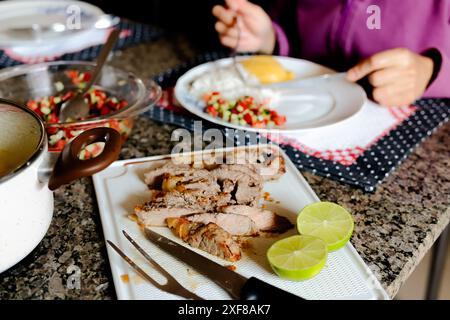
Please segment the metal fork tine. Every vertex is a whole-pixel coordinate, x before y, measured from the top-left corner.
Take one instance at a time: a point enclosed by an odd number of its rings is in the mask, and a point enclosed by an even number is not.
[[[120,249],[113,243],[109,240],[107,240],[107,243],[127,262],[136,272],[155,286],[161,290],[190,299],[199,300],[204,300],[200,297],[191,292],[179,284],[173,277],[169,275],[168,279],[166,284],[162,285],[157,282],[152,278],[142,269],[134,262]]]
[[[232,50],[231,55],[233,62],[234,69],[237,71],[238,75],[244,84],[248,83],[247,82],[246,76],[244,75],[238,65],[237,57],[239,44],[241,39],[241,32],[239,17],[235,14],[233,21],[237,31],[237,39],[235,47]]]
[[[204,299],[196,295],[182,286],[174,277],[163,268],[139,245],[137,243],[124,229],[122,232],[127,239],[152,265],[166,277],[167,282],[164,286],[166,290],[176,294],[181,295],[187,298],[191,298],[197,300],[202,300]]]
[[[161,289],[162,285],[161,285],[152,278],[143,270],[135,263],[121,250],[113,243],[109,240],[107,240],[107,242],[124,260],[135,270],[144,278],[154,285],[155,286]]]
[[[156,267],[158,271],[162,273],[168,280],[176,281],[176,279],[172,277],[173,276],[169,273],[163,268],[152,258],[145,252],[141,246],[137,244],[137,242],[127,233],[123,229],[122,232],[124,235],[137,250],[152,264]]]

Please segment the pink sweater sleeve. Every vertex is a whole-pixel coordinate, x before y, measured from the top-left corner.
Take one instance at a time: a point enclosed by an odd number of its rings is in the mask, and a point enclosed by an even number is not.
[[[424,94],[425,97],[450,97],[450,52],[447,52],[441,48],[437,48],[441,59],[440,68],[435,78],[432,82],[427,89]]]
[[[286,35],[284,31],[280,25],[273,21],[272,23],[275,33],[276,39],[278,46],[278,52],[273,52],[276,54],[282,56],[288,56],[290,52],[289,43]]]

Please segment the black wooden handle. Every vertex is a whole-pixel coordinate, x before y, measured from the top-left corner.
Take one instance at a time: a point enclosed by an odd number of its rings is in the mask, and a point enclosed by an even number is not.
[[[299,301],[304,299],[300,297],[278,288],[254,277],[250,277],[244,285],[241,290],[241,300],[290,300],[290,301],[294,300]]]

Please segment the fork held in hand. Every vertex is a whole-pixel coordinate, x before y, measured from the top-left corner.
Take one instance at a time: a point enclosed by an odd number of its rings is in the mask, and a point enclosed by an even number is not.
[[[240,22],[237,13],[236,13],[234,17],[234,26],[236,27],[237,31],[237,38],[235,47],[232,49],[231,56],[233,60],[233,65],[240,78],[244,84],[248,81],[246,81],[246,77],[242,72],[242,71],[239,66],[236,58],[238,51],[239,46],[241,37],[241,30],[239,23]]]

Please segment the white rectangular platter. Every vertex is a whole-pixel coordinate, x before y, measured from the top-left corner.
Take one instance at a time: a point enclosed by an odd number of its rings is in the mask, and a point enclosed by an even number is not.
[[[129,243],[122,234],[122,230],[127,231],[162,267],[176,278],[187,289],[206,299],[230,299],[227,293],[207,278],[201,275],[184,263],[164,252],[147,240],[136,222],[128,217],[133,211],[134,206],[148,200],[148,191],[142,176],[156,160],[168,159],[171,155],[164,155],[130,160],[118,161],[93,177],[105,239],[110,240],[116,244],[134,261],[157,281],[163,284],[165,280]],[[296,282],[281,279],[271,269],[266,258],[266,251],[274,241],[297,233],[295,228],[277,237],[271,238],[255,238],[251,240],[249,248],[245,249],[241,260],[233,264],[236,268],[236,272],[246,277],[254,276],[269,283],[307,299],[390,299],[376,278],[350,243],[340,250],[330,253],[326,264],[322,271],[312,279]],[[268,209],[285,216],[294,222],[297,214],[306,205],[320,200],[287,156],[280,150],[286,162],[286,172],[280,179],[264,183],[264,191],[269,193],[273,201],[265,203]],[[107,250],[116,292],[119,299],[150,299],[154,300],[173,299],[181,299],[181,297],[162,291],[144,280],[108,246]],[[168,228],[158,227],[153,230],[223,265],[231,264],[204,252],[190,247],[174,236]]]

